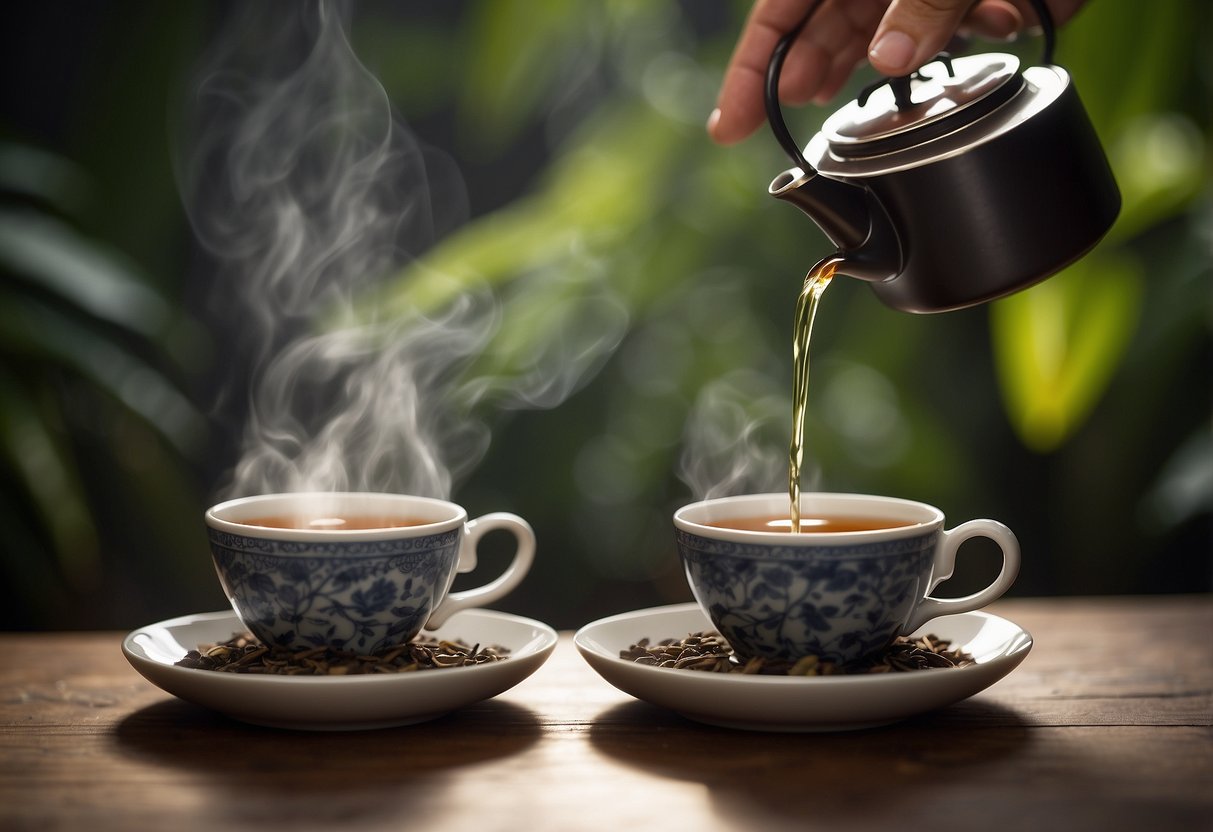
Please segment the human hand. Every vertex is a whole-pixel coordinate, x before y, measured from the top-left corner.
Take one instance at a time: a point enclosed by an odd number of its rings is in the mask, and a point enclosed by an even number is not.
[[[824,0],[790,49],[780,77],[779,98],[788,104],[824,103],[836,95],[865,56],[876,70],[886,76],[904,75],[922,65],[940,51],[957,31],[1003,40],[1038,22],[1027,0],[849,0]],[[752,134],[765,121],[764,90],[767,65],[776,43],[799,23],[813,0],[756,0],[727,68],[716,105],[706,125],[711,138],[721,144],[733,144]],[[1072,17],[1085,0],[1047,0],[1056,25]]]

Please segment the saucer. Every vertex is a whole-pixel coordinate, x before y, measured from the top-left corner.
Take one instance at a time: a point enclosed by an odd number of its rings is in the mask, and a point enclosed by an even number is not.
[[[714,628],[696,603],[690,603],[623,613],[588,624],[575,633],[574,642],[583,657],[606,681],[634,697],[675,711],[690,719],[718,726],[750,730],[808,732],[851,730],[885,725],[958,702],[994,684],[1021,663],[1032,646],[1032,636],[1016,624],[989,613],[975,612],[939,617],[927,623],[916,634],[932,633],[971,654],[977,663],[963,667],[865,675],[798,677],[727,674],[645,666],[619,657],[619,653],[647,636],[653,642]]]
[[[506,647],[511,653],[505,660],[468,666],[402,673],[330,677],[237,674],[174,666],[190,650],[201,644],[220,642],[245,629],[233,611],[189,615],[142,627],[127,634],[122,645],[123,654],[139,673],[166,692],[238,720],[271,727],[311,730],[354,730],[409,725],[437,718],[457,709],[498,695],[527,678],[547,660],[558,640],[554,630],[541,622],[495,611],[476,609],[457,612],[439,629],[424,632],[424,636]]]

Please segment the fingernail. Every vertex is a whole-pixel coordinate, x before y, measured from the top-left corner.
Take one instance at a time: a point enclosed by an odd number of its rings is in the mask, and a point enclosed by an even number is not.
[[[714,133],[716,126],[720,119],[721,115],[721,110],[718,108],[714,108],[707,119],[706,128],[709,134]]]
[[[897,31],[887,31],[872,46],[869,52],[869,57],[874,63],[878,62],[886,69],[892,72],[913,69],[910,65],[916,51],[916,44],[907,34]]]

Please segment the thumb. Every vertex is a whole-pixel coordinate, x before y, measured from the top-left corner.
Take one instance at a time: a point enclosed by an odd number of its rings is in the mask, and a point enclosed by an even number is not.
[[[948,43],[972,4],[972,0],[893,0],[874,34],[868,53],[870,62],[877,71],[889,76],[905,75],[921,66]]]

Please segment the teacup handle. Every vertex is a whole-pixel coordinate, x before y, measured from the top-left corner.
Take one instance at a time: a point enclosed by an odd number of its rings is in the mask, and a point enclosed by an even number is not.
[[[1013,583],[1020,569],[1020,549],[1017,539],[1011,530],[1003,524],[989,519],[976,519],[964,523],[951,530],[944,531],[936,552],[933,584],[928,588],[928,592],[952,576],[958,550],[962,543],[974,537],[988,537],[1000,547],[1003,557],[1002,569],[994,581],[985,589],[970,595],[953,599],[941,599],[928,595],[921,600],[900,633],[907,636],[930,620],[940,616],[966,612],[982,608],[1002,596]]]
[[[426,630],[439,628],[452,614],[464,609],[483,606],[504,596],[514,589],[526,575],[533,561],[536,543],[534,532],[529,524],[521,517],[511,513],[500,512],[487,514],[467,522],[458,560],[459,573],[470,571],[476,567],[478,543],[487,532],[503,529],[512,533],[516,541],[516,549],[513,561],[499,577],[489,583],[477,588],[450,594],[432,612],[425,626]]]

